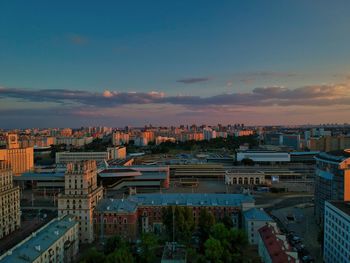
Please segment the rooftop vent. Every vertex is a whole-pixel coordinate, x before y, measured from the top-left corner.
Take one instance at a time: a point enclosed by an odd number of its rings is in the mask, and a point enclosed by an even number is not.
[[[40,252],[41,251],[41,247],[42,246],[38,245],[36,247],[35,245],[35,250]]]
[[[110,210],[110,206],[107,206],[107,210],[109,211]]]
[[[59,235],[59,231],[57,230],[55,230],[54,233],[57,237]]]

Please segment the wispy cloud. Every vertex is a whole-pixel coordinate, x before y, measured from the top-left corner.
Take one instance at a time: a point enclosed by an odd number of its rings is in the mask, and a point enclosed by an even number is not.
[[[208,97],[192,96],[168,96],[163,92],[152,91],[147,93],[143,92],[121,92],[105,90],[104,92],[93,92],[77,90],[55,89],[38,90],[26,89],[0,88],[0,98],[14,98],[23,101],[66,103],[74,103],[77,105],[83,105],[104,108],[113,107],[121,105],[138,104],[142,105],[153,104],[166,104],[181,105],[189,107],[199,106],[223,105],[234,106],[270,106],[274,105],[285,106],[301,105],[308,106],[317,106],[350,105],[350,86],[343,84],[338,85],[320,85],[308,86],[292,89],[278,86],[274,87],[269,87],[255,88],[251,92],[223,94]]]
[[[209,81],[212,78],[208,77],[194,77],[192,78],[186,78],[177,80],[175,81],[181,83],[186,84],[191,84],[205,82]]]

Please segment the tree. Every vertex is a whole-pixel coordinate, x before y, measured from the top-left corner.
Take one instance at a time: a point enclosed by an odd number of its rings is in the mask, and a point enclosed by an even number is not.
[[[172,206],[174,207],[168,207],[163,209],[163,223],[165,226],[168,237],[171,241],[173,238],[173,233],[175,234],[175,239],[176,241],[188,244],[190,242],[195,226],[194,217],[193,219],[193,214],[190,208],[186,207]],[[173,232],[173,219],[174,219],[175,228]],[[172,216],[174,212],[174,217]]]
[[[225,215],[223,219],[222,218],[222,222],[225,226],[225,227],[229,229],[233,227],[233,223],[232,219],[229,215]]]
[[[198,222],[198,226],[200,233],[201,241],[202,245],[208,238],[212,227],[215,223],[215,219],[213,215],[205,208],[204,208],[200,210],[200,213]]]
[[[117,249],[118,248],[124,245],[124,240],[123,242],[120,236],[114,236],[112,237],[107,239],[106,243],[104,247],[104,253],[107,255],[111,253]]]
[[[208,260],[210,260],[210,262],[215,262],[219,263],[224,261],[221,260],[224,252],[224,248],[222,246],[220,241],[212,237],[210,237],[205,243],[204,245],[205,249],[205,255]]]
[[[102,253],[97,251],[96,248],[90,248],[83,257],[81,263],[98,263],[105,262],[105,255]]]
[[[143,233],[141,237],[140,252],[141,250],[140,257],[140,262],[151,263],[155,262],[156,254],[156,250],[158,246],[158,239],[156,235],[152,233]]]
[[[113,252],[109,254],[106,258],[106,261],[103,262],[110,263],[133,263],[135,262],[132,254],[129,247],[126,245],[122,245],[122,246],[118,248]],[[99,263],[101,263],[100,261]]]

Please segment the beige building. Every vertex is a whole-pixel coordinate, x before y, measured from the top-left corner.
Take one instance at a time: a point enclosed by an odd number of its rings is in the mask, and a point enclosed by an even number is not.
[[[7,137],[7,149],[0,149],[0,160],[8,161],[10,164],[14,175],[19,175],[25,172],[32,170],[34,166],[34,152],[33,147],[21,148],[20,147],[17,134],[9,134]]]
[[[126,159],[126,147],[122,146],[118,146],[114,147],[108,147],[107,150],[109,158],[110,159]]]
[[[0,161],[0,222],[0,238],[4,237],[20,227],[20,192],[19,187],[13,187],[12,171],[8,162]]]
[[[225,174],[225,184],[232,185],[257,185],[264,184],[265,182],[265,176],[264,172],[258,171],[238,170],[227,170]]]
[[[103,196],[103,187],[97,185],[97,169],[95,161],[89,160],[91,161],[85,161],[67,164],[67,169],[65,175],[65,189],[64,194],[59,195],[58,200],[58,213],[60,217],[67,214],[74,215],[79,223],[79,237],[81,243],[90,243],[94,241],[93,224],[93,212],[98,202]]]
[[[350,136],[324,136],[322,137],[314,137],[310,138],[308,143],[310,150],[315,151],[321,151],[326,152],[340,150],[350,148]]]
[[[43,263],[49,263],[54,262],[61,263],[66,263],[75,262],[79,249],[79,227],[78,223],[73,216],[69,215],[64,217],[54,219],[35,232],[5,253],[0,258],[1,263],[18,263],[22,262]]]

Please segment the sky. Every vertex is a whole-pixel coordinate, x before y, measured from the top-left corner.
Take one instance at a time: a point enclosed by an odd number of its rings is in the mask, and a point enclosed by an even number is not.
[[[0,128],[49,127],[74,127],[100,125],[115,127],[130,126],[191,124],[244,123],[248,125],[281,125],[335,123],[350,122],[350,15],[350,1],[302,0],[240,0],[116,1],[33,1],[5,0],[0,2]]]

